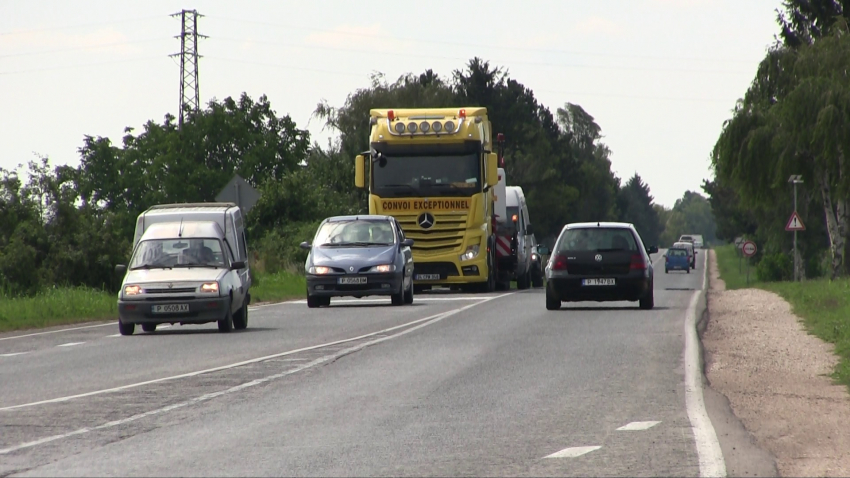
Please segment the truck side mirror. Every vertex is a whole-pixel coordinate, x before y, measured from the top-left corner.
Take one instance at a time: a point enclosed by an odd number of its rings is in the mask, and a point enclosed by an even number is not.
[[[355,187],[362,189],[365,187],[365,155],[357,155],[355,159]]]
[[[493,153],[486,154],[486,167],[485,169],[487,177],[485,182],[490,185],[494,185],[498,183],[498,158],[497,154]]]
[[[114,269],[116,274],[122,275],[126,273],[127,270],[127,266],[123,264],[117,264]]]

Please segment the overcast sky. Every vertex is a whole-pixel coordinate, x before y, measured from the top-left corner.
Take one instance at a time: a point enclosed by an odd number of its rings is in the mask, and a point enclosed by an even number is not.
[[[205,16],[199,20],[199,32],[210,37],[199,42],[201,103],[247,92],[254,99],[265,93],[278,115],[288,114],[324,145],[329,134],[311,113],[322,98],[339,107],[351,91],[368,86],[371,72],[379,71],[392,80],[407,72],[420,73],[429,68],[446,77],[476,55],[508,69],[512,77],[534,91],[538,100],[553,112],[567,102],[579,104],[595,118],[611,151],[614,171],[624,180],[637,172],[648,183],[657,203],[670,207],[687,189],[700,191],[703,179],[711,177],[709,154],[738,97],[743,96],[778,28],[774,18],[782,0],[542,0],[467,2],[431,1],[207,1],[0,0],[0,167],[10,169],[45,154],[55,164],[77,164],[84,135],[109,137],[119,145],[125,126],[139,128],[148,120],[161,121],[166,113],[176,113],[179,102],[179,67],[168,55],[179,51],[180,20],[168,16],[183,9],[196,9]]]

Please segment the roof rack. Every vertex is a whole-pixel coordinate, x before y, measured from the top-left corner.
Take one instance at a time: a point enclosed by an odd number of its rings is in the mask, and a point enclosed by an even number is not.
[[[181,203],[163,204],[151,206],[148,210],[163,209],[167,209],[179,207],[189,207],[200,208],[207,207],[211,208],[232,207],[236,207],[236,204],[231,202],[209,202],[205,203]]]

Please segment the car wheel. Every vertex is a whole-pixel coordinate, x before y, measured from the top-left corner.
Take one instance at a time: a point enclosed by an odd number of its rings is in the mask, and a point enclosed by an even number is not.
[[[329,307],[331,303],[331,297],[329,296],[325,296],[327,297],[322,297],[320,300],[320,305],[322,306]]]
[[[308,308],[315,308],[320,307],[320,298],[315,296],[309,295],[307,297],[307,302]]]
[[[247,328],[248,324],[248,304],[244,304],[234,317],[234,328],[237,330],[243,330]]]
[[[412,284],[412,278],[411,280],[411,284],[407,291],[405,292],[404,297],[404,303],[409,305],[413,303],[414,299],[414,288]]]
[[[529,289],[530,275],[529,271],[525,271],[527,272],[517,278],[517,289],[522,290]]]
[[[556,297],[553,294],[547,286],[546,291],[546,310],[559,310],[561,307],[561,301]]]
[[[640,309],[648,310],[654,308],[654,293],[652,285],[649,292],[644,297],[640,299],[639,304]]]
[[[233,314],[231,308],[231,303],[228,303],[227,305],[225,317],[217,321],[218,328],[219,332],[230,332],[233,328]]]
[[[119,320],[119,331],[121,335],[128,336],[133,334],[135,330],[135,324],[133,323],[124,323]]]
[[[157,324],[145,323],[143,324],[142,325],[142,330],[145,332],[155,332],[157,327]]]
[[[391,299],[392,305],[397,306],[403,305],[405,303],[404,300],[405,293],[404,289],[404,285],[403,280],[399,291],[400,292],[392,294]]]
[[[665,269],[665,273],[669,273],[669,271],[666,267]]]

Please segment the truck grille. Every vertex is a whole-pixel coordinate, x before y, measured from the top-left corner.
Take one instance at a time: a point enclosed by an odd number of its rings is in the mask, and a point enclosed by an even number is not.
[[[439,274],[442,278],[452,276],[459,276],[456,265],[449,262],[424,262],[422,263],[415,263],[414,268],[414,275],[423,274]]]
[[[403,230],[406,237],[414,240],[413,251],[424,255],[439,254],[455,251],[459,252],[463,244],[464,234],[467,227],[468,214],[434,213],[435,225],[429,229],[422,229],[417,222],[419,214],[397,215],[396,218]]]

